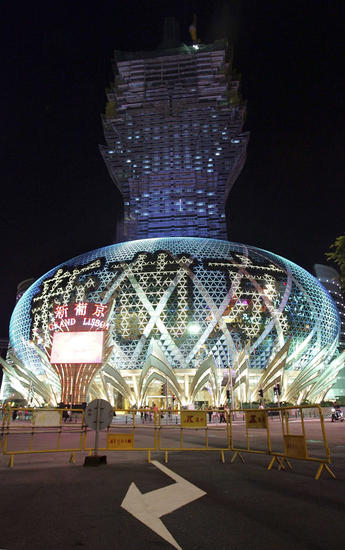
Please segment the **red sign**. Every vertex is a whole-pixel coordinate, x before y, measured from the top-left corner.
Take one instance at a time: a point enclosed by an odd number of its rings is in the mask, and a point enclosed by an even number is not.
[[[54,331],[70,331],[77,332],[99,330],[109,330],[109,324],[106,320],[106,316],[108,311],[108,305],[97,303],[78,302],[78,303],[63,305],[56,304],[54,308],[54,321],[49,324],[49,330]]]

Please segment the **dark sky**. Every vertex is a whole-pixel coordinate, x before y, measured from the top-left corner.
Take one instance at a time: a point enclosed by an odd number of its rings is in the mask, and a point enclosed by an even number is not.
[[[230,239],[261,247],[279,254],[310,270],[314,263],[324,263],[324,253],[337,236],[344,233],[344,169],[343,2],[310,0],[286,1],[269,0],[263,1],[154,1],[37,1],[24,3],[2,3],[1,18],[2,64],[1,68],[2,144],[1,232],[3,249],[0,288],[0,337],[6,337],[17,285],[23,279],[39,276],[60,263],[79,254],[114,242],[120,198],[99,154],[98,144],[104,143],[100,115],[105,106],[105,88],[112,79],[111,61],[114,49],[134,50],[155,48],[160,42],[163,17],[174,14],[180,22],[183,40],[189,40],[188,27],[195,11],[198,15],[198,33],[204,43],[226,36],[235,45],[234,66],[242,75],[242,93],[249,105],[245,129],[251,133],[246,166],[230,194]]]

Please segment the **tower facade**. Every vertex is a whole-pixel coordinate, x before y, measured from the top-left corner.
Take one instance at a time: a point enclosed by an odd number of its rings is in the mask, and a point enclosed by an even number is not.
[[[99,147],[112,179],[122,194],[124,205],[124,219],[118,240],[127,240],[169,236],[192,236],[227,239],[225,207],[227,196],[244,165],[249,135],[242,132],[245,115],[245,106],[239,95],[239,79],[232,70],[231,52],[226,41],[222,40],[209,45],[180,45],[151,52],[116,53],[115,80],[107,94],[107,104],[103,122],[106,145]]]
[[[333,268],[329,266],[320,264],[315,264],[314,269],[316,276],[329,293],[335,303],[339,314],[341,325],[341,329],[339,337],[339,346],[340,350],[345,350],[345,304],[342,292],[339,273]],[[345,378],[345,371],[344,376]]]

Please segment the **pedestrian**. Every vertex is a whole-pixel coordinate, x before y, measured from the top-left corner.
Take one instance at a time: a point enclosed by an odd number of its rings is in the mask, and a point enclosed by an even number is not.
[[[224,406],[221,405],[219,408],[220,412],[220,421],[218,422],[222,423],[226,423],[226,421],[224,411]]]

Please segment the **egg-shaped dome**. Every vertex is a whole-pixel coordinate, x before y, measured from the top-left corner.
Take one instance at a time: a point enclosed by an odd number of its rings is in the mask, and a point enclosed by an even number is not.
[[[248,349],[248,365],[250,369],[264,369],[274,354],[289,340],[290,344],[286,365],[286,369],[300,370],[322,351],[324,363],[331,359],[337,345],[340,328],[339,317],[335,306],[329,295],[318,281],[306,271],[295,264],[275,254],[251,246],[214,239],[180,238],[159,238],[127,242],[98,249],[78,256],[53,269],[36,281],[26,292],[16,305],[10,322],[10,338],[15,354],[26,367],[37,375],[44,374],[41,355],[32,340],[43,350],[48,348],[51,342],[54,310],[57,306],[81,303],[108,304],[111,309],[108,326],[112,351],[107,363],[119,371],[140,370],[146,360],[150,344],[154,340],[172,369],[196,369],[211,354],[217,367],[224,368],[234,365],[239,352]]]

